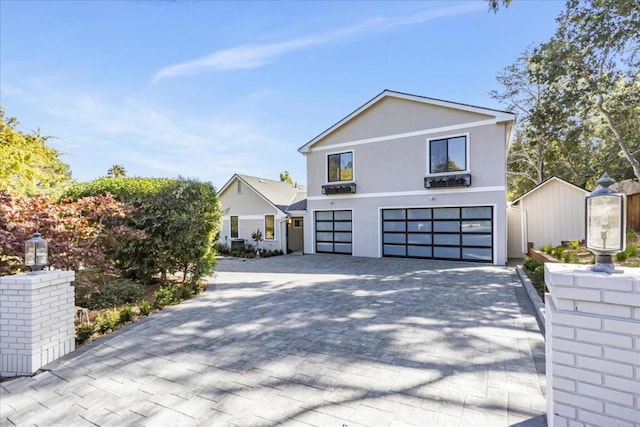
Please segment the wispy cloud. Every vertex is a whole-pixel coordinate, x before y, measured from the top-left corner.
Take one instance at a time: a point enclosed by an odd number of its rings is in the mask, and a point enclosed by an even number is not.
[[[268,134],[268,130],[252,116],[234,113],[232,117],[203,111],[198,114],[173,109],[146,101],[133,95],[121,96],[95,89],[72,87],[58,80],[43,77],[36,79],[15,79],[14,83],[3,87],[4,96],[19,97],[20,104],[41,111],[44,133],[57,136],[50,142],[64,153],[63,159],[70,164],[76,179],[89,180],[105,173],[112,164],[123,164],[130,175],[200,177],[221,186],[234,172],[273,175],[272,171],[264,170],[269,153],[277,149],[279,143]],[[262,100],[267,92],[255,92],[237,100],[244,108]],[[297,161],[297,153],[290,149],[291,162]]]
[[[323,45],[369,33],[388,31],[397,27],[418,24],[441,18],[466,14],[486,9],[486,4],[474,1],[406,16],[389,18],[372,18],[355,25],[327,32],[276,43],[268,44],[243,45],[222,50],[213,53],[193,60],[175,64],[165,67],[156,72],[152,78],[152,84],[166,78],[192,75],[208,71],[221,71],[257,68],[270,63],[278,57],[291,52]]]

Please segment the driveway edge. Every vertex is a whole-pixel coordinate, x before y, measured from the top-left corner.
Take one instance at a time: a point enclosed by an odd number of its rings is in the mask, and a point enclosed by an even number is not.
[[[544,337],[545,333],[545,305],[541,298],[521,266],[516,266],[516,270],[524,288],[525,288],[534,308],[536,319],[540,330]]]

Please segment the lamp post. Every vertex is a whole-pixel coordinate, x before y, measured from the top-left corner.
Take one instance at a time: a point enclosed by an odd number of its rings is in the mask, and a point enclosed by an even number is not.
[[[612,256],[625,250],[626,242],[626,222],[625,195],[608,187],[616,182],[605,173],[596,183],[598,186],[593,192],[586,196],[586,248],[596,255],[596,262],[591,271],[611,273],[616,272]]]
[[[25,241],[25,265],[29,267],[32,272],[39,271],[46,265],[48,264],[48,242],[42,238],[40,233],[36,231],[31,238]]]

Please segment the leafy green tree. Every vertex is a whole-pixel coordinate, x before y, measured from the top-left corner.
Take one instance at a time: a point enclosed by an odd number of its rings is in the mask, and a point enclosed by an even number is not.
[[[182,273],[185,280],[195,283],[203,276],[210,273],[215,264],[214,241],[221,228],[222,210],[214,187],[210,184],[187,179],[147,178],[111,178],[106,177],[87,183],[76,184],[67,194],[73,198],[110,193],[125,203],[135,206],[135,210],[128,218],[128,226],[144,233],[144,239],[130,238],[121,239],[115,257],[117,267],[129,277],[151,283],[157,275],[164,282],[169,274]]]
[[[115,164],[108,170],[107,175],[109,177],[118,178],[122,177],[126,177],[126,170],[124,166],[119,164]]]
[[[42,136],[38,133],[25,134],[17,130],[18,121],[14,118],[5,118],[4,109],[0,108],[0,168],[0,190],[4,190],[12,194],[24,196],[46,195],[55,197],[60,195],[71,183],[71,172],[68,165],[59,160],[61,153],[45,144],[49,138]]]
[[[511,0],[487,0],[487,1],[489,5],[489,10],[494,12],[495,13],[503,6],[506,8],[508,8],[511,2]]]
[[[634,175],[640,180],[640,163],[637,158],[640,147],[640,11],[636,0],[567,0],[565,11],[557,18],[558,28],[553,37],[535,50],[531,60],[544,71],[544,77],[552,91],[551,98],[563,108],[582,125],[596,132],[593,136],[594,141],[614,141],[618,147],[619,158],[629,163]]]
[[[280,173],[279,177],[281,182],[286,182],[290,184],[294,184],[294,182],[292,178],[290,176],[288,171],[283,171],[285,172]]]
[[[640,9],[633,0],[567,0],[565,11],[557,19],[558,29],[552,38],[547,42],[528,50],[497,77],[503,89],[491,92],[494,98],[507,104],[508,108],[518,114],[515,142],[510,147],[508,171],[510,196],[520,194],[552,175],[556,175],[582,186],[590,187],[605,169],[617,180],[635,175],[640,178],[637,157],[640,152],[640,18]]]

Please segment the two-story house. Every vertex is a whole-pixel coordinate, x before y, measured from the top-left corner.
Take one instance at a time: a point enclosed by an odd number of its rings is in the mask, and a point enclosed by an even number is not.
[[[300,148],[307,161],[307,219],[305,223],[304,253],[336,253],[370,257],[409,257],[433,259],[474,261],[504,265],[507,259],[506,242],[506,164],[508,144],[515,118],[513,113],[385,90]]]

